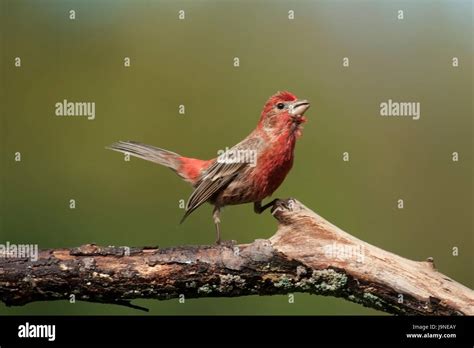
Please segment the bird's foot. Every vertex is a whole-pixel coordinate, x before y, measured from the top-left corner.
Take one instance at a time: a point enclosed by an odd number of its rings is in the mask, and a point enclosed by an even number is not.
[[[274,215],[280,211],[285,210],[287,210],[292,211],[296,200],[293,198],[288,198],[283,200],[281,199],[276,200],[271,209],[271,214]]]

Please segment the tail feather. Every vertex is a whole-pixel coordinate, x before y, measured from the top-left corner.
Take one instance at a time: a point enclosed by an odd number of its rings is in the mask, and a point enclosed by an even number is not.
[[[172,169],[176,172],[179,168],[180,164],[180,158],[181,156],[173,152],[149,145],[143,144],[138,142],[130,141],[119,141],[108,146],[105,148],[123,153],[127,153],[133,156],[149,161],[160,164]]]

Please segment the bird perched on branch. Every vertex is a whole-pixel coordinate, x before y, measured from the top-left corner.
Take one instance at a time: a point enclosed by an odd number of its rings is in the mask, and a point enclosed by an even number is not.
[[[264,107],[259,121],[256,128],[243,140],[231,148],[220,152],[219,156],[210,160],[203,160],[185,157],[173,152],[156,147],[132,141],[119,141],[106,148],[132,155],[136,157],[163,165],[171,169],[195,188],[187,202],[181,223],[195,210],[207,201],[214,205],[213,218],[216,228],[217,238],[216,243],[220,244],[220,211],[223,206],[250,203],[254,203],[254,211],[259,214],[274,204],[276,199],[262,207],[262,200],[271,195],[281,184],[292,167],[294,156],[294,149],[296,140],[301,134],[301,124],[306,121],[304,114],[311,104],[306,100],[299,100],[292,94],[286,91],[277,93],[269,98]]]

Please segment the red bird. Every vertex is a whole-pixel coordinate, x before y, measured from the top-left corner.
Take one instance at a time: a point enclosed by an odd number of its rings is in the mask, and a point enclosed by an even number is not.
[[[259,214],[274,204],[276,199],[262,207],[262,200],[271,195],[281,184],[292,167],[294,156],[294,149],[296,140],[301,134],[301,124],[306,121],[304,114],[309,107],[309,102],[305,100],[299,100],[292,94],[286,91],[277,93],[269,98],[264,107],[259,121],[256,128],[243,140],[231,148],[224,151],[216,158],[209,160],[203,160],[185,157],[164,149],[131,141],[119,141],[106,148],[125,153],[169,167],[195,188],[187,202],[182,222],[195,210],[203,204],[209,202],[214,205],[213,217],[216,228],[217,238],[216,243],[220,244],[220,211],[223,206],[249,203],[254,202],[254,211]]]

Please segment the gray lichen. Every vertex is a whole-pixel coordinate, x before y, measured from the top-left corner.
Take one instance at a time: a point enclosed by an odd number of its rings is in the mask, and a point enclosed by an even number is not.
[[[381,297],[377,296],[370,292],[365,292],[359,295],[350,294],[344,297],[348,300],[362,305],[368,307],[373,308],[377,308],[381,310],[386,311],[390,310],[390,313],[394,311],[398,313],[406,313],[406,310],[398,306],[392,304],[388,302]]]
[[[321,294],[334,293],[343,290],[347,283],[348,277],[343,273],[339,273],[334,270],[330,269],[323,270],[314,270],[310,278],[304,278],[295,283],[296,288],[305,291],[309,291],[313,293]]]
[[[284,274],[284,275],[280,277],[279,281],[274,283],[274,285],[277,289],[278,288],[285,290],[288,290],[293,288],[293,285],[290,279]]]
[[[366,292],[363,295],[364,302],[366,302],[366,304],[370,305],[373,307],[383,308],[387,306],[386,302],[379,297],[371,293]]]
[[[218,291],[222,293],[230,292],[231,291],[235,288],[240,289],[245,289],[245,279],[243,279],[238,275],[227,274],[225,275],[221,275],[219,276],[220,280],[220,284],[218,288]]]
[[[212,290],[210,286],[208,285],[210,284],[205,284],[201,286],[200,286],[197,291],[198,291],[198,294],[203,294],[207,295],[213,292],[212,291]]]

